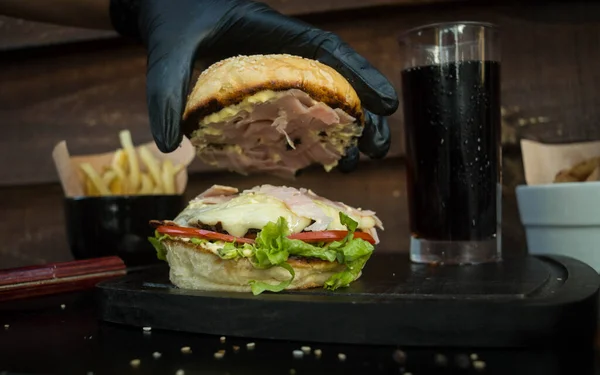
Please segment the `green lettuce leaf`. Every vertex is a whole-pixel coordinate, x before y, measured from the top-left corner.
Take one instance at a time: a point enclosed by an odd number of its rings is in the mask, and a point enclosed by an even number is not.
[[[295,277],[295,273],[292,267],[288,263],[284,262],[277,265],[283,268],[290,272],[291,278],[283,281],[275,285],[263,282],[253,280],[249,281],[253,295],[258,295],[265,291],[276,292],[280,292],[289,286]]]
[[[171,237],[167,235],[162,235],[156,231],[155,232],[155,237],[148,237],[149,242],[152,244],[155,249],[157,254],[157,258],[160,260],[166,261],[166,249],[162,243],[162,240]]]

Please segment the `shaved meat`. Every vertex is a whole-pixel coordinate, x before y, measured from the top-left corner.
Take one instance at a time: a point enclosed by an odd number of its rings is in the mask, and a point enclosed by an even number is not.
[[[238,193],[238,189],[234,187],[227,186],[221,185],[214,185],[202,193],[198,196],[200,198],[218,196],[222,196],[233,195]]]
[[[278,199],[285,203],[287,206],[294,214],[314,220],[314,223],[303,229],[306,231],[321,231],[326,229],[333,219],[326,214],[314,201],[297,189],[290,187],[282,186],[262,185],[246,191],[251,192],[266,194]]]
[[[356,123],[356,119],[338,108],[334,109],[321,102],[317,102],[302,90],[292,89],[278,93],[276,97],[263,103],[255,104],[252,108],[241,109],[236,113],[219,122],[204,124],[192,135],[191,142],[196,147],[199,158],[211,165],[225,167],[232,171],[245,175],[256,172],[263,172],[285,178],[293,178],[297,171],[316,163],[321,164],[328,170],[334,167],[350,146],[355,144],[362,131],[362,126]]]
[[[376,227],[384,229],[382,223],[373,211],[357,209],[340,202],[332,201],[316,194],[311,190],[303,188],[298,189],[293,187],[281,186],[276,186],[265,184],[245,190],[240,193],[234,187],[215,185],[199,195],[192,200],[193,206],[185,209],[175,220],[179,225],[192,225],[201,227],[202,223],[197,222],[194,216],[197,212],[201,212],[216,204],[223,204],[238,197],[256,194],[266,196],[281,201],[290,212],[306,221],[300,229],[302,231],[322,231],[330,229],[343,229],[338,220],[337,211],[342,212],[358,221],[358,229],[370,234],[374,238],[375,242],[379,243]],[[275,220],[278,218],[270,218],[269,220]]]
[[[232,199],[234,195],[238,193],[238,189],[234,187],[219,185],[213,185],[193,199],[190,203],[195,203],[200,202],[204,204],[217,204],[225,202]]]
[[[353,216],[364,217],[369,217],[373,219],[377,227],[378,227],[384,231],[383,224],[379,218],[375,216],[375,212],[368,210],[357,209],[349,206],[341,202],[335,202],[328,199],[320,196],[316,194],[310,189],[301,188],[300,191],[313,199],[335,208],[341,211]]]

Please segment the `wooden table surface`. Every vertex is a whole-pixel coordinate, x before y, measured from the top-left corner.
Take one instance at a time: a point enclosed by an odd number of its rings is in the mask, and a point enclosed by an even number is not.
[[[309,355],[302,352],[303,346],[311,346],[311,343],[253,340],[254,345],[248,345],[251,341],[227,337],[210,336],[142,329],[99,322],[95,316],[94,292],[80,292],[6,303],[0,305],[0,374],[177,374],[181,375],[200,374],[378,374],[547,374],[600,374],[597,355],[591,347],[588,353],[545,350],[498,350],[426,348],[417,349],[362,345],[312,345]],[[225,350],[223,358],[214,358],[220,350]],[[256,324],[270,324],[257,317]],[[315,349],[321,349],[320,359],[315,354]]]

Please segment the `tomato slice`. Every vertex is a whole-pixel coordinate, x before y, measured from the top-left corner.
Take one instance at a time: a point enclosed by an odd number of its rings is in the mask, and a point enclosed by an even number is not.
[[[253,238],[237,237],[212,231],[195,228],[175,226],[173,225],[159,225],[156,229],[159,233],[173,236],[188,237],[194,237],[212,240],[221,240],[227,242],[233,242],[254,244],[255,240]],[[287,238],[301,240],[305,242],[330,242],[343,239],[348,233],[348,231],[340,230],[327,230],[329,231],[303,232],[290,235]],[[363,232],[354,232],[354,238],[359,238],[375,245],[375,240],[370,234]]]
[[[303,232],[292,234],[287,238],[301,240],[305,242],[328,242],[332,241],[341,240],[348,234],[348,231],[340,230],[326,230],[328,231],[307,232]],[[375,240],[370,234],[363,232],[354,232],[354,238],[360,238],[372,244],[375,244]]]
[[[188,237],[195,237],[212,240],[220,240],[228,242],[249,243],[254,243],[253,239],[237,237],[212,231],[195,228],[184,227],[176,226],[165,225],[155,228],[159,233],[173,236]]]

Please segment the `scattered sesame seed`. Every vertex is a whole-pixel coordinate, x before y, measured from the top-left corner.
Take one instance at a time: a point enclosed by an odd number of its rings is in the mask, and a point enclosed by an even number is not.
[[[559,277],[558,279],[557,277],[557,281],[562,281],[563,279]]]
[[[130,365],[133,367],[137,368],[140,364],[142,362],[138,359],[134,359],[130,361]]]
[[[404,375],[411,375],[413,374],[409,372],[405,372],[407,373],[404,373]]]
[[[391,273],[393,274],[391,275],[395,277],[395,273]]]
[[[474,369],[478,370],[482,370],[485,369],[486,365],[487,364],[483,361],[477,360],[473,362],[473,365]]]
[[[7,329],[11,326],[9,324],[5,324],[4,327],[6,329]]]
[[[221,359],[223,358],[225,354],[225,350],[220,350],[214,353],[214,358],[217,359]]]
[[[227,342],[226,341],[226,337],[225,336],[221,336],[220,338],[220,342],[223,343]]]
[[[293,350],[293,357],[297,359],[299,359],[303,358],[304,353],[300,350]]]
[[[301,349],[303,353],[309,355],[311,351],[311,347],[309,346],[302,346]]]
[[[188,354],[192,352],[190,347],[188,346],[186,346],[181,348],[181,352],[185,354]]]
[[[474,361],[478,360],[478,355],[476,353],[472,353],[470,356],[470,358],[473,362]]]
[[[246,344],[248,350],[253,350],[255,347],[255,343],[253,342],[249,343],[247,343],[247,346]]]
[[[153,355],[153,358],[158,359],[163,355],[159,352],[155,352],[151,355]]]
[[[322,353],[321,349],[315,349],[314,352],[314,354],[316,358],[320,358],[322,354]]]
[[[233,346],[232,347],[232,348],[234,352],[238,352],[240,348],[240,347],[235,345]]]
[[[394,351],[392,355],[393,360],[399,364],[403,365],[406,361],[406,353],[403,351],[399,349],[398,349]]]
[[[338,360],[342,362],[346,360],[346,355],[343,353],[338,353]]]
[[[91,371],[89,371],[88,370],[87,375],[93,375],[95,374]]]
[[[183,369],[179,369],[178,371],[177,369],[176,375],[184,375],[185,373]]]
[[[150,327],[143,327],[143,331],[147,331],[147,332],[152,330],[152,328]]]
[[[60,306],[63,311],[66,307],[66,305],[65,304],[61,304]]]

